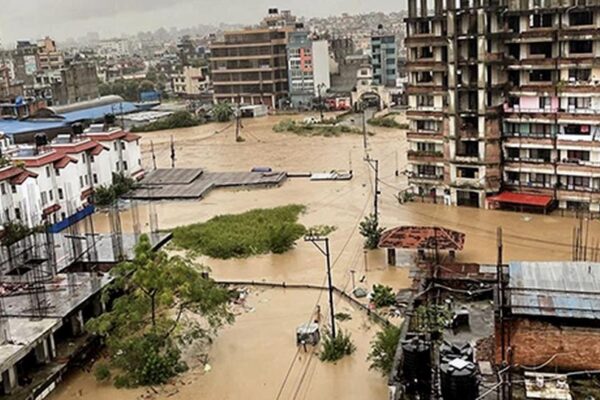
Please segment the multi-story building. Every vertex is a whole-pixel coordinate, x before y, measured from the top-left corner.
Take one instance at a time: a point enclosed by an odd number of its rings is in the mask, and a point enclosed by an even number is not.
[[[371,59],[373,67],[373,76],[374,84],[390,87],[396,87],[396,81],[398,77],[398,72],[397,68],[398,60],[398,51],[396,41],[396,36],[385,31],[381,25],[377,30],[371,33]]]
[[[299,30],[289,34],[288,43],[288,70],[290,99],[292,106],[296,108],[310,106],[314,97],[323,97],[331,85],[328,42],[325,40],[314,40],[309,31]]]
[[[288,97],[287,50],[288,34],[295,30],[295,25],[290,23],[293,19],[286,13],[280,13],[276,10],[270,10],[269,15],[259,27],[235,31],[225,32],[223,41],[216,41],[211,44],[211,69],[214,91],[214,98],[217,103],[225,101],[238,103],[257,104],[264,104],[270,107],[279,107],[282,101]]]
[[[94,64],[85,62],[74,62],[67,65],[59,71],[60,79],[56,80],[51,84],[52,96],[52,105],[63,105],[70,104],[82,101],[91,100],[95,99],[99,97],[99,90],[96,66]]]
[[[600,60],[600,3],[589,0],[488,0],[435,1],[433,9],[428,10],[426,2],[410,0],[406,39],[409,107],[409,181],[423,195],[446,199],[448,203],[483,207],[488,204],[503,204],[502,192],[514,192],[505,205],[530,206],[555,202],[562,208],[581,206],[598,212],[600,205],[600,70],[597,65]],[[520,194],[541,196],[533,203]],[[492,202],[486,201],[487,196],[495,195]]]
[[[196,67],[188,66],[184,66],[182,71],[171,75],[172,89],[175,94],[191,96],[199,95],[203,93],[207,93],[210,87],[210,80],[208,74],[208,66]]]
[[[45,37],[45,38],[38,41],[38,48],[39,70],[43,71],[47,71],[58,70],[64,67],[64,54],[60,51],[57,48],[55,41],[49,37]]]

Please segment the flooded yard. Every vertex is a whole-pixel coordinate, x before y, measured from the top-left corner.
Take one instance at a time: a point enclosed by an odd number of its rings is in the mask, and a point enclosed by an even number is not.
[[[307,211],[300,219],[305,226],[321,224],[334,225],[338,229],[330,236],[333,262],[334,285],[350,289],[353,270],[357,281],[362,278],[365,287],[381,282],[400,290],[410,285],[407,268],[386,267],[384,251],[376,251],[364,255],[357,225],[373,208],[374,174],[363,161],[364,153],[361,135],[346,135],[338,137],[307,137],[286,133],[274,133],[270,127],[282,117],[244,120],[243,143],[235,143],[234,130],[221,123],[174,131],[143,134],[143,164],[149,169],[152,165],[151,142],[154,147],[158,167],[170,167],[170,141],[172,135],[176,145],[176,167],[199,167],[211,171],[248,171],[255,166],[265,166],[289,172],[319,172],[353,169],[355,179],[344,182],[311,182],[307,179],[290,179],[279,188],[247,191],[215,190],[202,201],[156,203],[160,230],[200,222],[220,214],[239,213],[252,209],[297,203],[307,205]],[[313,291],[271,289],[253,292],[249,300],[254,311],[241,314],[233,325],[223,329],[209,353],[210,372],[192,371],[181,378],[185,382],[170,399],[274,399],[295,353],[294,329],[309,318],[318,297],[324,310],[326,296]],[[500,226],[504,229],[505,260],[569,260],[571,256],[571,237],[576,221],[569,218],[450,207],[417,203],[399,204],[395,196],[407,183],[402,171],[407,167],[406,154],[407,144],[404,132],[398,130],[369,128],[378,134],[369,138],[370,155],[380,161],[380,220],[385,227],[410,224],[443,226],[466,233],[465,251],[458,255],[460,261],[490,263],[496,262],[496,228]],[[307,398],[382,399],[387,397],[386,380],[368,369],[365,359],[377,327],[341,300],[338,306],[349,309],[354,318],[342,325],[352,333],[357,349],[356,354],[335,365],[324,364],[305,355],[291,374],[289,386],[281,398]],[[323,284],[325,276],[325,258],[309,243],[299,242],[295,249],[283,255],[265,255],[242,260],[203,260],[217,280],[233,280]],[[95,384],[92,374],[76,373],[50,398],[57,400],[82,398],[125,400],[141,398],[145,391],[116,391],[113,387]],[[95,218],[95,228],[100,231],[109,231],[108,215],[99,213]],[[149,206],[140,202],[138,208],[142,226],[148,229]],[[122,216],[123,231],[133,231],[131,211],[125,211]],[[600,221],[590,223],[590,235],[600,238]]]

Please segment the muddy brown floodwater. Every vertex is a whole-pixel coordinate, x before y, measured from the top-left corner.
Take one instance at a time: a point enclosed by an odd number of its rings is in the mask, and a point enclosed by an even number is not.
[[[266,166],[290,172],[314,171],[319,172],[352,168],[355,179],[347,182],[311,182],[305,179],[292,179],[275,189],[240,191],[214,191],[201,201],[156,203],[160,230],[203,221],[216,215],[241,212],[256,208],[298,203],[309,207],[300,221],[307,226],[319,224],[335,225],[337,229],[330,237],[334,263],[333,272],[335,285],[346,289],[351,286],[351,270],[367,286],[381,282],[399,289],[410,285],[407,268],[387,268],[383,251],[370,252],[365,259],[356,225],[364,216],[372,211],[374,174],[363,162],[364,153],[361,135],[346,135],[338,137],[306,137],[272,131],[272,126],[282,117],[270,117],[244,121],[243,143],[235,143],[233,129],[221,124],[213,124],[187,129],[143,134],[142,144],[144,166],[152,165],[150,142],[154,144],[158,167],[170,167],[169,138],[174,137],[178,167],[201,167],[211,171],[248,171],[254,166]],[[406,178],[394,172],[406,170],[407,141],[403,131],[369,128],[377,133],[369,139],[370,156],[380,160],[381,195],[380,206],[382,224],[387,227],[407,224],[436,225],[458,230],[467,234],[465,249],[458,257],[460,261],[490,263],[496,262],[495,231],[500,225],[504,231],[505,260],[569,260],[571,256],[571,237],[576,221],[570,218],[450,207],[415,203],[400,205],[394,195],[407,186]],[[194,370],[183,378],[188,381],[170,399],[274,399],[296,349],[293,336],[295,328],[309,316],[318,297],[325,311],[326,296],[310,291],[272,289],[252,296],[254,311],[240,315],[234,325],[224,329],[216,340],[209,353],[212,370],[205,375]],[[359,312],[354,311],[352,320],[345,324],[358,347],[356,355],[336,365],[325,365],[314,359],[308,366],[296,367],[290,377],[291,382],[281,398],[345,398],[349,399],[386,398],[386,380],[369,370],[365,359],[369,344],[377,328],[367,322]],[[212,268],[214,278],[221,280],[249,280],[277,282],[323,284],[325,276],[325,260],[312,245],[300,242],[295,249],[283,255],[265,255],[242,260],[201,260]],[[52,396],[54,400],[81,398],[120,400],[137,399],[143,391],[118,391],[108,386],[97,385],[90,374],[76,373]],[[106,214],[95,215],[95,228],[100,231],[110,230]],[[123,211],[122,222],[124,231],[132,231],[131,211]],[[142,225],[147,228],[149,211],[146,204],[138,204]],[[600,221],[590,223],[590,236],[600,237]],[[350,307],[341,300],[340,307]],[[304,357],[302,363],[308,363],[309,357]]]

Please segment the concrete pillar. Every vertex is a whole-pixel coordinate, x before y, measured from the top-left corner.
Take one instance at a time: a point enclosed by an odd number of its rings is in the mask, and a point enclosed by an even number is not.
[[[97,296],[97,297],[93,299],[93,313],[94,317],[97,317],[104,313],[105,309],[104,303],[102,301],[101,296]]]
[[[5,394],[11,394],[16,389],[18,384],[17,377],[16,366],[12,366],[2,373],[2,383]]]
[[[84,328],[83,315],[81,310],[75,314],[70,317],[71,331],[72,335],[76,337],[77,336],[81,336],[79,335],[83,334]]]
[[[421,0],[420,11],[420,16],[423,17],[427,17],[428,11],[428,1],[426,0]]]
[[[40,364],[47,364],[50,360],[49,348],[48,343],[46,339],[43,339],[41,342],[36,345],[34,350],[35,352],[36,361]]]
[[[54,338],[54,334],[50,334],[48,338],[49,351],[51,359],[55,359],[57,355],[56,352],[56,346]]]
[[[410,18],[413,18],[417,16],[416,7],[416,0],[408,0],[408,14]]]

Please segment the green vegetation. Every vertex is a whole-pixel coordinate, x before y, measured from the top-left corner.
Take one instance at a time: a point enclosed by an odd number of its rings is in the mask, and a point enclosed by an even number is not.
[[[112,204],[122,196],[135,188],[136,184],[135,180],[118,173],[113,173],[112,179],[113,181],[112,185],[108,186],[100,186],[95,189],[94,200],[96,205],[102,207],[108,206]]]
[[[188,258],[177,256],[172,257],[161,251],[153,251],[148,237],[143,235],[135,249],[135,261],[120,264],[110,272],[116,280],[104,291],[104,299],[121,295],[112,302],[109,311],[89,321],[86,325],[87,330],[104,338],[109,354],[109,361],[106,367],[96,371],[96,376],[104,380],[111,379],[105,369],[119,371],[113,382],[118,387],[134,387],[142,385],[163,384],[187,368],[180,358],[181,354],[180,347],[200,341],[209,341],[222,324],[231,322],[234,318],[228,307],[230,293],[202,275],[203,266],[196,265]]]
[[[0,240],[1,244],[5,246],[10,246],[18,242],[28,236],[34,233],[41,233],[45,231],[45,227],[43,225],[34,228],[30,228],[26,225],[20,222],[11,222],[4,224],[3,228],[4,230],[2,238]]]
[[[344,125],[339,124],[335,125],[329,121],[321,123],[313,124],[299,122],[289,119],[285,119],[273,126],[273,131],[279,133],[283,133],[287,132],[299,135],[312,136],[323,136],[328,137],[339,136],[343,134],[362,134],[362,130]],[[374,135],[370,131],[368,135]]]
[[[110,83],[103,83],[99,85],[99,91],[101,96],[112,95],[117,95],[122,97],[126,101],[139,101],[139,93],[154,90],[158,87],[153,81],[146,79],[138,79],[136,80],[120,80]]]
[[[452,311],[447,308],[448,307],[433,305],[428,306],[422,305],[415,310],[412,322],[416,325],[415,330],[420,333],[431,333],[437,335],[441,335],[449,323],[452,317]]]
[[[353,354],[357,347],[352,342],[350,333],[346,333],[342,330],[339,330],[335,338],[332,337],[331,332],[326,331],[323,338],[321,351],[319,355],[320,360],[324,362],[335,362],[346,356]]]
[[[227,122],[231,120],[234,116],[234,112],[233,108],[231,104],[227,102],[222,102],[224,103],[219,103],[214,106],[212,110],[213,115],[214,119],[218,122]]]
[[[373,291],[371,300],[376,307],[379,308],[391,306],[396,303],[396,297],[391,287],[377,284],[373,286]]]
[[[364,248],[372,250],[378,248],[381,236],[385,230],[385,228],[379,226],[379,222],[377,217],[373,214],[365,217],[365,219],[360,223],[359,228],[359,232],[365,239]]]
[[[370,363],[370,369],[378,371],[385,377],[389,375],[392,369],[395,355],[401,334],[401,329],[393,325],[388,325],[381,331],[376,334],[375,338],[371,343],[371,349],[367,359]]]
[[[388,115],[384,117],[376,117],[368,120],[367,122],[368,124],[373,126],[389,128],[402,129],[403,125],[398,123],[393,116]]]
[[[173,233],[173,241],[175,245],[181,248],[198,252],[218,259],[243,258],[260,254],[272,253],[281,254],[291,249],[297,240],[303,236],[306,231],[305,227],[297,222],[300,214],[305,211],[305,207],[301,205],[290,205],[271,209],[257,209],[242,214],[217,216],[207,222],[176,228]]]
[[[109,367],[108,363],[104,362],[99,362],[96,366],[94,370],[94,374],[97,381],[100,382],[106,382],[110,381],[112,374]]]
[[[178,111],[166,117],[142,126],[135,126],[130,130],[133,132],[149,132],[165,130],[192,127],[205,123],[204,119],[196,117],[189,112],[185,111]]]
[[[351,314],[340,312],[335,314],[335,319],[338,321],[344,321],[351,320],[352,318]]]

